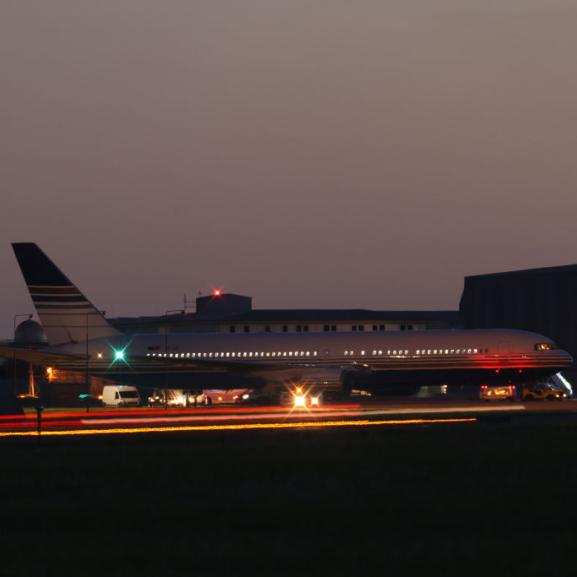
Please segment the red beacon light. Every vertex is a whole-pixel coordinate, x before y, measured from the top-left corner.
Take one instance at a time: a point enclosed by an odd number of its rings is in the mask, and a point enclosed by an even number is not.
[[[223,293],[221,288],[215,288],[214,290],[213,288],[212,294],[213,298],[221,298]]]

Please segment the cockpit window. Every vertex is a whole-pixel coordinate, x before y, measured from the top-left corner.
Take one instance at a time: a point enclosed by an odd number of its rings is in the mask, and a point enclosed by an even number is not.
[[[535,350],[540,351],[547,351],[551,350],[555,348],[555,345],[551,343],[538,343],[536,344],[535,345]]]

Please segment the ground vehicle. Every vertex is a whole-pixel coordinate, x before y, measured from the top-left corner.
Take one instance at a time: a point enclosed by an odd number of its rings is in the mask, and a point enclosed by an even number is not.
[[[516,393],[516,386],[512,384],[508,384],[510,385],[494,386],[482,385],[480,389],[480,399],[488,401],[495,400],[514,400]]]
[[[228,390],[214,389],[207,390],[202,391],[206,399],[206,404],[212,405],[213,404],[236,404],[251,401],[251,394],[254,399],[254,393],[249,389],[232,389]]]
[[[154,389],[148,397],[148,405],[152,407],[156,406],[159,407],[193,407],[208,404],[206,396],[202,393],[180,389]]]
[[[282,392],[279,399],[280,405],[287,406],[291,406],[295,409],[303,409],[319,407],[322,403],[322,392],[316,392],[310,389],[306,390],[303,386],[298,386],[293,389]]]
[[[564,400],[568,398],[568,394],[565,392],[547,383],[540,383],[532,387],[524,387],[521,394],[521,398],[523,401],[530,400]]]
[[[155,389],[148,398],[148,406],[184,407],[194,407],[202,405],[225,404],[254,403],[260,401],[261,397],[253,391],[249,389],[232,389],[228,390],[214,389],[208,389],[201,391],[189,391],[181,389]]]
[[[140,405],[140,396],[136,387],[125,385],[104,385],[102,393],[102,402],[104,406],[116,406],[120,407],[125,406],[136,406]]]

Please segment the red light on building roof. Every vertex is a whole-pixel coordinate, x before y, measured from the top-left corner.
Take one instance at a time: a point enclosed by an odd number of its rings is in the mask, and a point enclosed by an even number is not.
[[[218,298],[222,296],[222,289],[220,288],[215,288],[214,290],[213,288],[212,294],[214,298]]]

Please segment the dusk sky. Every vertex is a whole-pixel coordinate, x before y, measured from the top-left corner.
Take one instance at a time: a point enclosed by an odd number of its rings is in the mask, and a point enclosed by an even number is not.
[[[2,217],[0,231],[0,337],[11,337],[14,314],[33,310],[9,243],[16,241],[36,241],[89,298],[110,316],[156,314],[180,307],[185,291],[191,298],[214,287],[254,297],[255,308],[457,309],[464,275],[577,262],[576,242],[577,174],[577,3],[573,0],[321,0],[98,0],[3,0],[0,6],[0,190]]]

